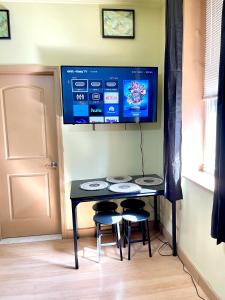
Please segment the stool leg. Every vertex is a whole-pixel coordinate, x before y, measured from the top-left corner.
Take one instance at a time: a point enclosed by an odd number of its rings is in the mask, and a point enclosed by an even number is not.
[[[117,240],[119,244],[120,256],[120,260],[123,261],[122,251],[121,242],[120,227],[118,222],[116,225]]]
[[[124,242],[124,220],[122,220],[122,226],[121,230],[123,238],[123,244]]]
[[[94,237],[97,238],[97,223],[95,221],[95,230]]]
[[[139,222],[138,225],[138,230],[139,232],[143,232],[143,229],[142,222]]]
[[[112,227],[113,225],[114,231],[116,234],[116,240],[117,248],[119,248],[119,242],[117,230],[117,224],[113,224]]]
[[[128,222],[128,260],[130,260],[131,254],[131,222]]]
[[[126,222],[127,221],[123,220],[123,247],[126,248],[126,236],[127,238],[126,233],[127,235],[126,226]]]
[[[149,227],[148,220],[146,220],[145,223],[146,223],[147,231],[148,247],[149,249],[149,256],[152,257],[151,248],[151,243],[150,238]]]
[[[125,228],[126,232],[126,234],[128,234],[128,221],[126,221],[125,224],[126,224]],[[127,240],[126,238],[126,242],[127,244]],[[127,236],[128,235],[126,235],[126,236]]]
[[[98,257],[98,262],[100,262],[101,256],[101,232],[100,225],[101,224],[97,223],[97,243]]]
[[[145,226],[144,222],[141,222],[142,233],[143,245],[145,245]]]

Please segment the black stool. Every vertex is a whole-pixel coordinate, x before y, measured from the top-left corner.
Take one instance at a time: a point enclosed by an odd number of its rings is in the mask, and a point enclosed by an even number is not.
[[[119,213],[115,212],[100,212],[96,214],[95,214],[93,218],[94,222],[95,221],[97,228],[97,241],[98,255],[98,259],[100,263],[101,251],[101,246],[106,246],[117,245],[118,248],[119,246],[120,254],[120,258],[121,262],[123,260],[121,242],[120,227],[119,223],[122,219],[122,217]],[[101,231],[101,225],[115,225],[116,229],[116,242],[110,243],[106,243],[102,244],[101,241],[102,234]]]
[[[99,212],[111,211],[115,211],[117,209],[118,205],[116,203],[108,201],[101,201],[96,203],[92,206],[92,207],[94,211]]]
[[[143,209],[145,205],[145,202],[142,200],[135,198],[130,198],[132,199],[127,199],[122,201],[120,204],[120,205],[123,209],[123,213],[126,209],[133,210]]]
[[[108,201],[102,201],[95,203],[92,207],[92,208],[96,213],[103,212],[111,211],[109,212],[115,212],[118,207],[118,205],[116,203]],[[112,233],[115,233],[114,227],[112,224]],[[95,237],[97,236],[97,232],[95,229]]]
[[[126,210],[123,214],[123,219],[125,223],[124,226],[124,248],[126,245],[126,239],[128,243],[128,260],[130,260],[131,254],[131,243],[139,242],[143,242],[144,245],[145,243],[145,226],[147,230],[147,237],[149,253],[150,258],[152,255],[151,250],[151,246],[149,230],[148,219],[150,215],[148,212],[142,209],[143,210]],[[143,239],[141,240],[131,240],[131,223],[135,223],[133,222],[141,222],[142,226],[142,231]]]
[[[130,198],[132,199],[127,199],[122,201],[120,204],[120,205],[123,209],[123,212],[127,210],[127,209],[130,210],[136,210],[143,209],[145,206],[145,202],[142,200],[135,198]],[[140,233],[143,229],[142,230],[142,225],[140,224],[138,224],[138,230]],[[125,226],[123,223],[123,227]]]

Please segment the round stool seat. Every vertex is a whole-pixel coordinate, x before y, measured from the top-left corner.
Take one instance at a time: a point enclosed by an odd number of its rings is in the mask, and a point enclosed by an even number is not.
[[[118,205],[116,203],[107,201],[100,201],[102,202],[98,202],[94,204],[92,208],[93,208],[94,211],[99,211],[97,212],[106,211],[115,211],[117,209]]]
[[[94,215],[93,220],[97,223],[105,225],[110,225],[118,223],[122,220],[122,215],[116,212],[99,212]]]
[[[150,214],[147,211],[143,210],[128,210],[123,213],[123,219],[127,221],[134,222],[140,222],[145,221],[149,218]]]
[[[134,199],[129,199],[123,200],[120,204],[122,208],[127,209],[135,210],[144,208],[145,204],[145,202],[141,200],[133,198]]]

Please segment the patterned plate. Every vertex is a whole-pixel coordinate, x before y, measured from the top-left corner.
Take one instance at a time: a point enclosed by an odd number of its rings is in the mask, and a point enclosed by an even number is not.
[[[137,179],[136,178],[135,183],[140,185],[143,186],[152,186],[159,185],[164,182],[163,181],[161,178],[151,177],[142,177]]]
[[[106,188],[110,185],[107,182],[103,181],[89,181],[91,182],[86,182],[80,185],[80,188],[84,190],[88,190],[90,191],[97,190],[101,190]]]
[[[132,183],[116,183],[118,184],[114,184],[109,187],[109,190],[113,192],[122,193],[134,193],[139,192],[141,191],[141,187],[136,184]]]
[[[132,177],[130,176],[117,176],[113,177],[107,177],[106,180],[107,182],[114,183],[124,183],[128,182],[132,180]]]

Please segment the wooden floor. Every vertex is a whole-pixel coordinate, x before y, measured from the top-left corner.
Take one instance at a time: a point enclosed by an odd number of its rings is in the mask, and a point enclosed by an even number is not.
[[[123,262],[119,261],[119,253],[115,247],[108,247],[103,250],[104,254],[101,263],[97,263],[96,246],[94,238],[80,238],[79,245],[80,270],[73,269],[74,261],[72,240],[50,241],[8,245],[0,245],[0,299],[20,299],[24,300],[41,299],[51,299],[96,300],[100,299],[113,300],[127,299],[138,300],[177,300],[192,300],[199,299],[188,275],[183,272],[181,263],[177,257],[163,257],[159,255],[157,250],[161,244],[160,240],[154,239],[152,243],[153,255],[152,259],[148,257],[147,247],[140,244],[134,244],[132,251],[132,260],[129,261],[125,258]],[[199,287],[200,294],[206,299],[207,298]],[[164,251],[164,253],[170,253],[170,249]],[[127,255],[126,248],[123,256]]]

